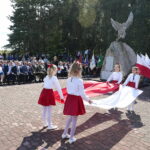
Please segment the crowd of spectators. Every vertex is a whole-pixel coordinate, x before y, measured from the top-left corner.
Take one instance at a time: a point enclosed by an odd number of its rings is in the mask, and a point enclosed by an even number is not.
[[[49,64],[53,63],[53,64],[57,65],[58,69],[57,76],[60,77],[67,77],[70,66],[75,59],[70,61],[61,61],[55,56],[51,61],[46,58],[48,57],[33,57],[25,56],[21,58],[17,58],[12,56],[10,58],[10,56],[6,58],[2,57],[0,59],[0,85],[13,84],[31,83],[36,82],[42,82],[44,78],[46,75],[47,68]],[[89,64],[83,63],[83,76],[87,76],[96,75],[98,71],[97,69],[91,70],[89,66]]]
[[[32,82],[38,82],[43,81],[44,76],[46,75],[46,71],[47,63],[42,60],[36,60],[36,58],[34,58],[30,61],[26,61],[10,60],[0,60],[0,84],[18,84]]]
[[[17,57],[13,55],[0,55],[0,85],[19,84],[29,83],[33,83],[42,82],[44,78],[46,75],[48,65],[52,63],[58,66],[58,70],[57,74],[58,78],[65,78],[68,76],[68,72],[70,67],[72,63],[75,59],[81,61],[81,59],[80,55],[75,57],[74,59],[71,57],[58,57],[56,56],[50,59],[44,56],[38,57],[40,56],[32,57],[26,55],[22,57]],[[92,68],[91,70],[89,61],[87,64],[85,61],[83,63],[82,61],[83,77],[87,78],[94,77],[99,77],[101,68],[96,66],[93,70]],[[149,85],[150,83],[149,79],[145,78],[143,78],[141,86],[141,87]]]

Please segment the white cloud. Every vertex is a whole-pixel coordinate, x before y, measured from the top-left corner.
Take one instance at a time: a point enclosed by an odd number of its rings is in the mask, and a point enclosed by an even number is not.
[[[7,36],[10,32],[10,30],[8,29],[11,24],[11,23],[8,18],[9,15],[12,15],[12,10],[14,9],[12,9],[10,0],[0,0],[0,48],[1,50],[3,46],[7,44],[8,44],[8,40],[7,42],[8,36]]]

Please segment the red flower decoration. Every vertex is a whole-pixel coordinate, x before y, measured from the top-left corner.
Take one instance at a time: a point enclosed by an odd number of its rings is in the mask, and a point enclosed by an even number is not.
[[[79,60],[76,60],[75,63],[80,64],[81,64]]]
[[[49,68],[53,67],[53,64],[49,64],[48,67]]]

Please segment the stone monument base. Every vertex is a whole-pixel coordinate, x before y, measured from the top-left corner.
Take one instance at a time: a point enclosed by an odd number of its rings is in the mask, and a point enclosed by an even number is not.
[[[107,80],[109,76],[113,71],[114,67],[115,64],[118,63],[121,65],[121,69],[123,73],[124,76],[128,74],[131,70],[132,66],[134,66],[136,63],[136,55],[132,48],[128,45],[126,43],[114,41],[114,43],[113,41],[108,49],[107,49],[105,57],[102,68],[100,75],[100,78],[103,79]]]

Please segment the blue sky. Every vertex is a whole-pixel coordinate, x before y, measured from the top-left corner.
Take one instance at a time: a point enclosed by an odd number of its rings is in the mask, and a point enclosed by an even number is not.
[[[10,30],[8,29],[11,24],[11,23],[8,18],[8,16],[12,14],[12,9],[10,0],[0,0],[0,50],[3,49],[2,47],[7,44],[8,44],[8,40],[7,42],[8,36],[6,35],[10,33]]]

